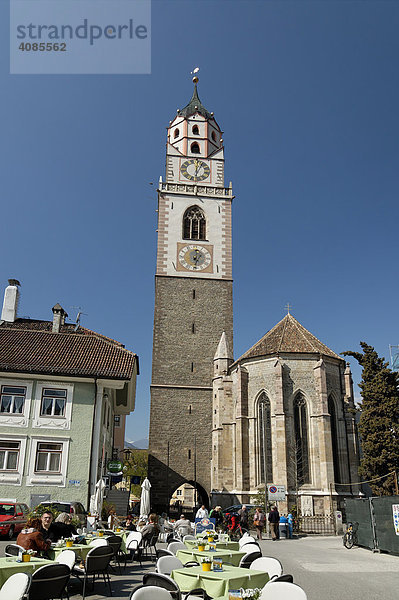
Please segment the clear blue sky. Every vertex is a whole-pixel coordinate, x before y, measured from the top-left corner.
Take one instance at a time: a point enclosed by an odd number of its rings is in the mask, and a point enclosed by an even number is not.
[[[9,76],[8,2],[0,0],[0,169],[1,211],[0,284],[3,288],[11,276],[23,282],[20,315],[51,319],[51,308],[57,301],[73,316],[72,306],[82,306],[86,314],[81,323],[120,341],[140,355],[140,371],[135,412],[128,420],[127,439],[134,440],[148,436],[156,236],[156,181],[164,173],[166,125],[192,96],[191,69],[200,65],[199,97],[225,130],[226,179],[233,181],[235,195],[233,219],[235,354],[236,358],[284,316],[287,300],[293,305],[293,316],[333,350],[358,349],[359,340],[365,340],[387,358],[389,344],[398,344],[397,311],[399,292],[398,264],[399,54],[399,2],[303,1],[154,1],[152,11],[152,74],[143,76]],[[360,381],[360,370],[353,364],[355,380]]]

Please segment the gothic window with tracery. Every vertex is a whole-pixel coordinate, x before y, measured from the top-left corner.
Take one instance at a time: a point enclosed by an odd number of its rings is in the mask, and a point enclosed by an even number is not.
[[[183,219],[183,239],[202,240],[206,240],[206,221],[204,213],[198,206],[192,206],[186,210]]]
[[[259,447],[258,459],[259,469],[259,483],[273,483],[272,455],[271,412],[270,402],[266,394],[263,392],[258,401],[258,425]]]
[[[329,396],[328,401],[328,411],[330,415],[331,436],[332,444],[333,459],[334,475],[335,482],[340,482],[340,474],[339,461],[338,444],[337,421],[335,406],[335,403],[332,396]]]
[[[294,451],[295,455],[296,475],[297,484],[301,485],[306,483],[310,483],[309,458],[308,439],[307,412],[306,402],[304,396],[300,393],[294,398],[294,418],[295,440],[295,447]]]

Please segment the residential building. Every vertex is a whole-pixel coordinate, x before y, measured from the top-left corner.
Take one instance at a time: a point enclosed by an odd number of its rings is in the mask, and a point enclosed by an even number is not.
[[[24,502],[33,507],[43,500],[78,501],[88,508],[90,495],[94,494],[96,482],[106,473],[107,462],[113,455],[114,422],[117,416],[124,425],[125,416],[134,410],[136,381],[139,370],[138,356],[124,347],[121,343],[76,324],[66,322],[68,315],[59,304],[54,305],[52,321],[17,317],[19,286],[18,280],[9,280],[10,285],[6,288],[0,326],[0,497]]]

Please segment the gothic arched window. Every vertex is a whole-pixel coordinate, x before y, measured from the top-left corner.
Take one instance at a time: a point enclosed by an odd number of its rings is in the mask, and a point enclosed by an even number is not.
[[[332,396],[329,396],[328,401],[328,411],[330,415],[331,436],[333,457],[334,476],[335,482],[339,483],[340,481],[339,457],[338,450],[337,420],[336,415],[335,404]]]
[[[177,127],[174,131],[174,138],[176,139],[179,135],[179,130]]]
[[[199,135],[199,130],[198,125],[194,125],[192,129],[193,136],[194,135]]]
[[[193,206],[188,208],[184,214],[183,221],[183,239],[206,240],[206,221],[204,213],[198,206]]]
[[[212,136],[212,140],[216,142],[216,135],[214,131],[212,131],[211,138]]]
[[[195,142],[191,144],[191,152],[194,153],[200,153],[200,148],[198,143],[196,142]]]
[[[296,476],[297,484],[300,485],[310,482],[309,461],[307,415],[306,400],[300,392],[294,399],[294,419],[295,441],[295,449],[294,449],[296,469]]]
[[[266,394],[263,392],[260,396],[258,402],[258,424],[259,446],[258,458],[259,470],[259,483],[273,483],[272,452],[271,419],[271,413],[270,402]]]

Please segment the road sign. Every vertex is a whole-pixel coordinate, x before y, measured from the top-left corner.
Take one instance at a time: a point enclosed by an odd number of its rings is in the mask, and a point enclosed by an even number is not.
[[[286,487],[281,485],[275,485],[271,484],[267,486],[268,488],[268,500],[272,502],[275,501],[282,501],[286,500]]]

